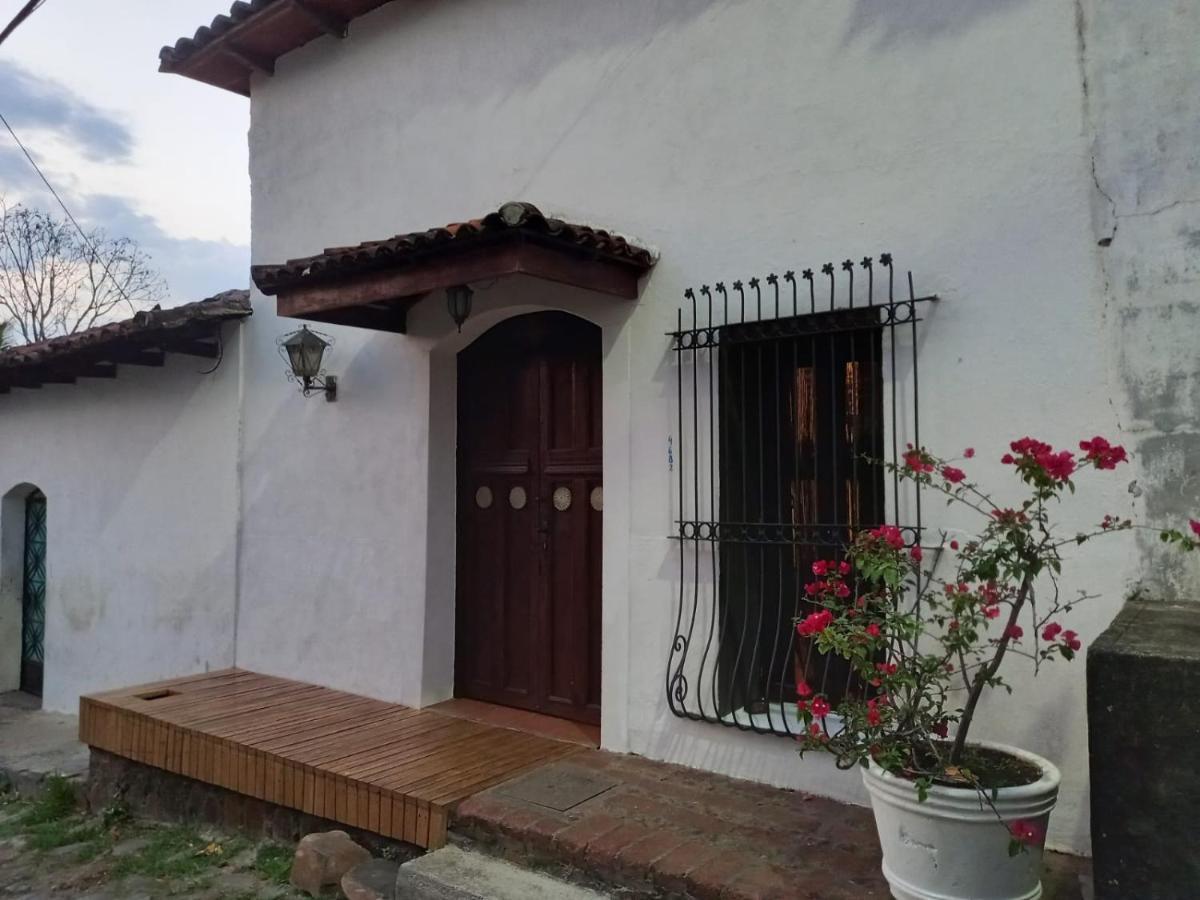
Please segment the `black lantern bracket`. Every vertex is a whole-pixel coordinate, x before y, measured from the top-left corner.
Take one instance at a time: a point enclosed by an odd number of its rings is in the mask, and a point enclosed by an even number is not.
[[[337,376],[326,374],[323,366],[325,353],[335,342],[331,336],[311,329],[306,325],[277,339],[277,345],[280,355],[288,365],[286,372],[288,380],[301,386],[301,393],[305,398],[322,393],[328,402],[336,402],[338,385]]]

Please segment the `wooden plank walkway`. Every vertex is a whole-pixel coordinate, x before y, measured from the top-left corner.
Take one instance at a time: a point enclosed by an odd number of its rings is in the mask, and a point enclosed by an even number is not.
[[[135,761],[327,819],[433,849],[445,844],[449,812],[463,799],[535,767],[581,751],[576,744],[471,721],[429,710],[416,710],[326,688],[237,669],[230,669],[86,696],[80,703],[80,738],[85,744]]]

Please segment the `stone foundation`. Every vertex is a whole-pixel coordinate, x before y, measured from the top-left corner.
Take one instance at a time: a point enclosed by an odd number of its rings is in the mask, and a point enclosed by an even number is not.
[[[357,829],[139,763],[92,748],[86,798],[90,810],[97,812],[114,803],[122,803],[135,815],[153,820],[192,824],[201,823],[239,832],[255,839],[267,839],[294,844],[307,833],[335,830],[347,831],[353,839],[376,855],[402,861],[422,855],[421,848]]]

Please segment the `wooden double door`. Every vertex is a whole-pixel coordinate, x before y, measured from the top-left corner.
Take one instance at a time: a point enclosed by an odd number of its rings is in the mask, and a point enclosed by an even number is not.
[[[598,327],[568,314],[547,312],[512,318],[495,327],[460,354],[458,370],[458,515],[456,695],[596,724],[600,715],[602,461],[601,402],[601,336]]]

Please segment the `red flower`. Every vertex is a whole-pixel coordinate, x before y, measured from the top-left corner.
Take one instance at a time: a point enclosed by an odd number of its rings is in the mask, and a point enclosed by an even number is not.
[[[809,730],[811,735],[815,737],[822,737],[822,731],[821,726],[815,722],[810,725]]]
[[[920,473],[925,473],[934,471],[934,465],[930,462],[925,454],[920,449],[909,449],[903,456],[905,466],[912,471]]]
[[[1011,624],[1006,627],[1004,634],[1004,637],[1014,640],[1020,640],[1023,635],[1023,630],[1019,625]]]
[[[1020,819],[1009,823],[1008,828],[1013,839],[1025,845],[1040,845],[1045,835],[1043,827],[1034,821]]]
[[[904,539],[900,529],[895,526],[889,525],[883,525],[869,532],[870,536],[885,542],[894,549],[901,549],[904,545]]]
[[[807,697],[812,695],[812,689],[805,680],[800,680],[796,686],[796,691],[799,697]]]
[[[951,540],[949,545],[952,550],[958,550],[960,546],[958,540]]]
[[[942,470],[942,475],[948,482],[956,484],[961,482],[966,478],[965,474],[962,470],[952,466],[945,466]]]
[[[1062,643],[1067,646],[1073,651],[1077,651],[1081,649],[1081,642],[1073,630],[1062,631]]]
[[[867,703],[868,708],[866,717],[867,721],[870,726],[878,726],[881,722],[882,717],[879,711],[875,700],[868,700]]]
[[[1102,437],[1097,436],[1089,441],[1081,441],[1079,445],[1081,450],[1085,452],[1087,459],[1092,461],[1097,469],[1114,469],[1118,463],[1127,461],[1127,453],[1123,447],[1112,445]]]
[[[1052,450],[1051,445],[1026,436],[1026,437],[1010,443],[1010,449],[1016,454],[1027,457],[1035,457],[1042,454],[1049,454]]]
[[[964,449],[963,454],[964,458],[969,459],[973,458],[975,454],[975,450],[972,446]]]
[[[877,663],[875,666],[876,670],[882,673],[890,676],[896,674],[898,670],[898,665],[894,663]]]
[[[849,563],[843,560],[839,565],[838,569],[840,574],[844,576],[849,574],[851,570],[851,567]]]
[[[820,577],[825,577],[828,573],[828,562],[822,560],[812,563],[812,570],[813,574]]]
[[[814,596],[827,590],[829,586],[826,581],[816,581],[808,583],[805,587],[805,592],[810,596]]]
[[[802,699],[797,701],[797,709],[801,714],[807,710],[808,705],[806,701]]]
[[[835,595],[839,598],[844,599],[850,596],[851,592],[849,587],[843,582],[839,582],[835,590]]]
[[[1043,639],[1047,641],[1054,641],[1058,635],[1062,632],[1062,626],[1056,623],[1048,623],[1045,627],[1042,633]]]
[[[914,545],[910,551],[910,557],[915,562],[920,562],[923,556],[923,552],[920,546]]]
[[[933,732],[942,738],[946,738],[948,735],[948,723],[945,719],[933,724],[932,728]]]
[[[813,714],[818,717],[825,717],[831,710],[831,706],[825,698],[821,697],[817,697],[812,701],[811,706]]]
[[[801,637],[809,637],[825,630],[833,622],[833,615],[830,610],[824,609],[809,615],[801,622],[797,626],[797,631]]]
[[[870,623],[865,630],[867,634],[873,638],[878,638],[881,634],[881,629],[877,623]]]
[[[998,617],[1001,611],[999,606],[991,605],[989,606],[985,606],[983,611],[985,616],[989,619],[994,619]]]
[[[1200,520],[1194,519],[1189,519],[1189,526],[1192,532],[1198,537],[1200,537]]]
[[[1006,465],[1010,465],[1015,463],[1015,459],[1012,454],[1006,453],[1001,458],[1001,462]]]
[[[1066,481],[1075,470],[1076,462],[1074,456],[1070,451],[1062,451],[1056,454],[1048,451],[1038,454],[1034,459],[1047,475],[1058,481]]]

